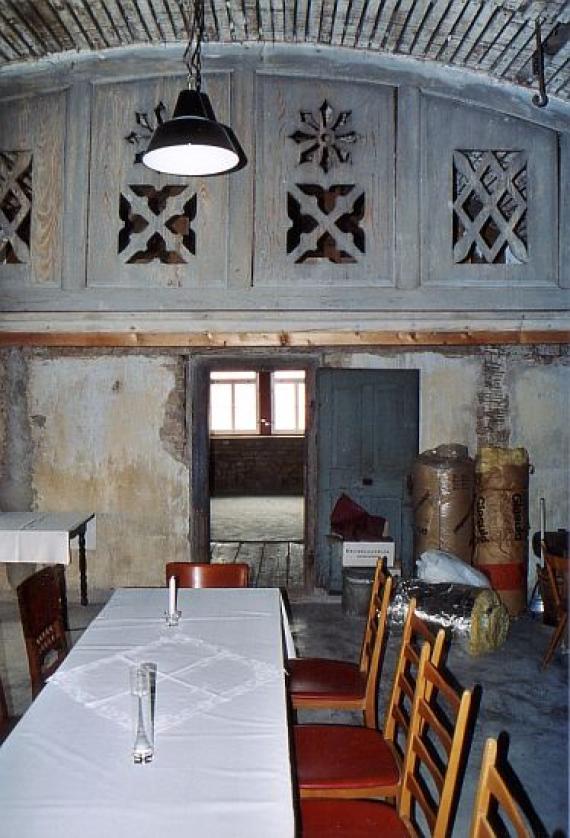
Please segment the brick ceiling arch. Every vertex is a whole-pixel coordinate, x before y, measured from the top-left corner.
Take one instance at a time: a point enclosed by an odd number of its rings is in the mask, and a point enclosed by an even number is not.
[[[204,0],[208,41],[226,43],[284,43],[335,46],[373,53],[409,56],[447,66],[475,71],[493,79],[530,88],[538,86],[533,71],[536,18],[541,20],[547,94],[567,102],[570,98],[570,3],[566,0]],[[0,0],[0,67],[33,62],[56,55],[95,51],[138,45],[186,42],[191,6],[190,0]]]

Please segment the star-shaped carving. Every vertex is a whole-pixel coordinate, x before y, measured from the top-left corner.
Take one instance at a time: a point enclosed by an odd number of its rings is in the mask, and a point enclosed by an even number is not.
[[[135,119],[137,128],[131,131],[124,139],[131,144],[138,146],[144,146],[135,153],[134,164],[142,163],[142,157],[154,132],[155,128],[164,122],[163,115],[167,109],[161,100],[153,110],[154,119],[148,117],[148,113],[135,111]]]
[[[299,165],[309,162],[316,162],[326,174],[336,163],[348,163],[351,159],[350,149],[346,147],[357,142],[358,136],[353,130],[348,130],[352,111],[339,111],[337,115],[334,110],[325,98],[316,115],[309,111],[300,111],[300,120],[303,126],[288,137],[302,147],[299,158]]]

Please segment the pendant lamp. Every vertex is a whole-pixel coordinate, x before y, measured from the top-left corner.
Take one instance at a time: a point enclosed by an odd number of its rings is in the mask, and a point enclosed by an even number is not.
[[[194,0],[194,12],[190,37],[184,56],[184,60],[188,70],[188,88],[179,94],[172,118],[157,127],[142,158],[142,162],[149,168],[163,173],[181,176],[210,176],[239,170],[247,164],[247,158],[237,138],[231,128],[217,121],[208,96],[201,91],[201,49],[204,38],[204,0]]]

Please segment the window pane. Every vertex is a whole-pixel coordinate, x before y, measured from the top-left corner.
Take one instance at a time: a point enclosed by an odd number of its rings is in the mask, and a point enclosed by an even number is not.
[[[256,376],[256,371],[221,371],[219,372],[210,372],[210,379],[213,381],[232,381],[255,380]]]
[[[234,429],[241,432],[257,432],[257,389],[256,382],[249,383],[236,383],[233,385],[235,389],[235,406]]]
[[[210,388],[210,426],[212,431],[228,431],[232,430],[232,413],[231,384],[213,383]]]
[[[278,380],[283,381],[287,380],[304,381],[305,377],[305,370],[281,370],[273,373],[274,380]]]
[[[304,432],[305,430],[305,387],[304,383],[297,384],[297,395],[298,401],[297,405],[298,409],[297,424],[297,430]]]
[[[297,430],[295,392],[297,385],[292,382],[283,382],[275,381],[273,392],[273,405],[274,409],[273,420],[273,429],[278,432],[293,431]]]

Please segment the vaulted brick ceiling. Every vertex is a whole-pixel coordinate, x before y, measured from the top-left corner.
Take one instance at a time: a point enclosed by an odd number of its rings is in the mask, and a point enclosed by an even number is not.
[[[205,0],[206,23],[209,41],[232,42],[307,43],[408,56],[483,73],[503,81],[533,88],[533,54],[535,50],[535,19],[541,19],[548,95],[570,100],[570,3],[566,0]],[[0,0],[0,65],[33,61],[59,53],[99,50],[138,44],[186,42],[191,9],[191,0]]]

